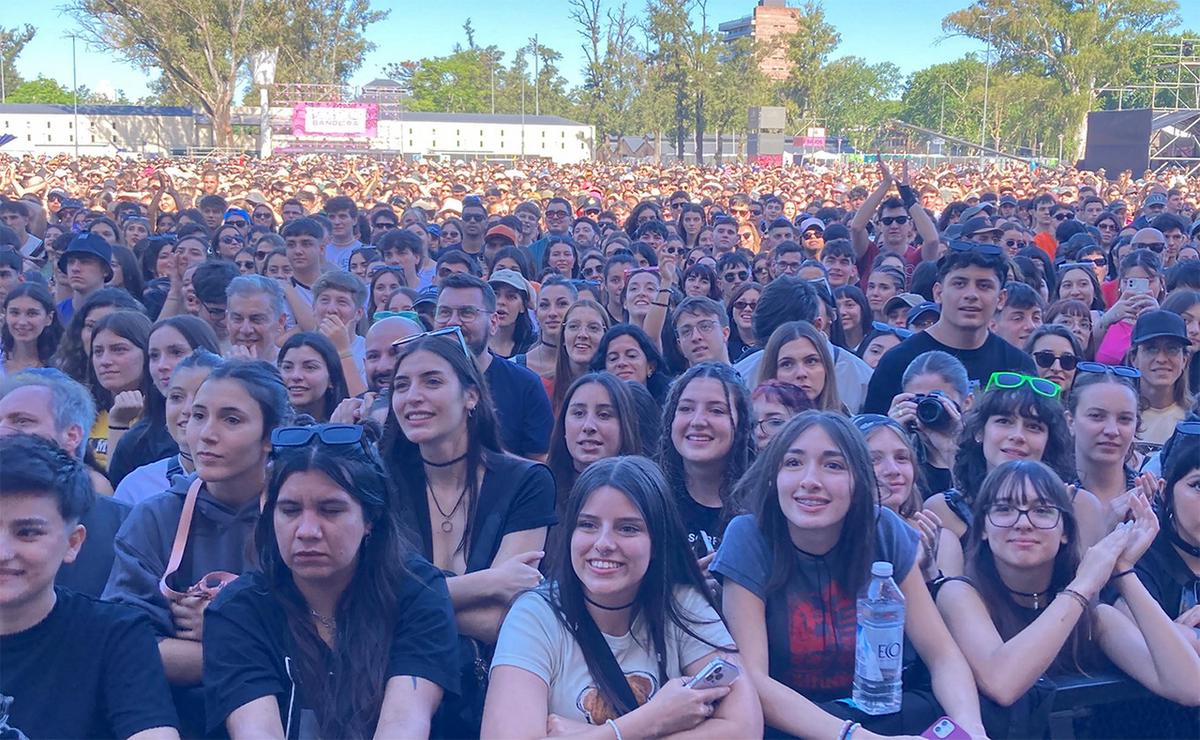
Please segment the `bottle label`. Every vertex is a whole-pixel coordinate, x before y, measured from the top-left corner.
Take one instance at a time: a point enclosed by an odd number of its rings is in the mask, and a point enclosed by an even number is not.
[[[859,624],[856,635],[856,648],[858,669],[861,677],[871,681],[880,681],[898,676],[901,669],[903,653],[903,625],[881,627]]]

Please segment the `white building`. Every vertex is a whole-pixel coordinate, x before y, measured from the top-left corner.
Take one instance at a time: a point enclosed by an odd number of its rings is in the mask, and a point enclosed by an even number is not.
[[[143,154],[166,154],[183,151],[197,145],[197,119],[192,110],[185,107],[156,107],[125,105],[79,105],[77,117],[72,106],[48,104],[0,104],[0,136],[9,135],[14,138],[0,147],[0,152],[12,156],[74,154],[77,150],[80,155],[112,155],[124,152]]]
[[[378,121],[378,137],[371,142],[372,148],[428,157],[456,158],[501,158],[544,157],[560,164],[575,163],[592,159],[594,142],[594,127],[556,116],[449,113],[425,113],[405,112],[395,119],[386,119]]]

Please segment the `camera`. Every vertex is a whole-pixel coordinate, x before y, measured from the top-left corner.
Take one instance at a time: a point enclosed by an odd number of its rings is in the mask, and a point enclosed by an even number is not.
[[[933,391],[928,394],[916,394],[914,400],[916,404],[916,416],[919,422],[926,428],[932,431],[942,432],[949,431],[953,424],[953,420],[945,405],[947,400],[944,394],[940,391]]]

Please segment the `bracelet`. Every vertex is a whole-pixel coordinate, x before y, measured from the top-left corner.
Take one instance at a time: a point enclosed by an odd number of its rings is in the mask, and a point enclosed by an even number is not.
[[[617,740],[623,740],[621,733],[614,719],[608,719],[605,724],[610,727],[611,727],[614,733]]]
[[[844,740],[850,740],[855,730],[861,727],[861,723],[854,722],[849,728],[846,733]]]
[[[353,357],[352,352],[348,351],[339,354],[339,358],[344,359],[350,359]]]
[[[1080,605],[1083,611],[1087,611],[1089,607],[1089,603],[1088,599],[1078,592],[1070,588],[1064,588],[1060,593],[1068,596],[1076,600]]]
[[[842,725],[837,737],[837,740],[845,740],[849,731],[853,724],[853,720],[845,720]]]
[[[673,291],[669,288],[661,288],[656,292],[661,293],[668,293],[669,295]]]
[[[130,429],[130,426],[116,426],[111,424],[107,427],[109,431],[126,431]]]
[[[1132,568],[1127,570],[1117,573],[1110,577],[1110,581],[1114,581],[1118,579],[1128,575],[1135,574],[1136,570]]]

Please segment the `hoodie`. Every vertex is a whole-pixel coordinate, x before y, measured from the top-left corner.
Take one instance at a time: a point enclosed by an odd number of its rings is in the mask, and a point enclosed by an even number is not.
[[[176,476],[170,488],[137,504],[121,526],[114,541],[115,559],[103,596],[103,600],[135,606],[150,615],[158,637],[175,637],[175,630],[168,604],[159,589],[159,581],[167,566],[187,491],[195,477],[195,473],[184,476]],[[214,498],[203,485],[198,495],[187,544],[179,567],[168,583],[174,590],[184,592],[211,571],[245,572],[252,564],[253,532],[259,516],[259,498],[255,498],[239,510],[235,510]]]

